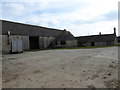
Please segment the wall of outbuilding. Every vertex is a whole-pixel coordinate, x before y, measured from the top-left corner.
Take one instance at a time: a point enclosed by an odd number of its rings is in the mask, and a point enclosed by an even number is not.
[[[43,37],[39,37],[39,47],[40,49],[44,49],[44,38]]]
[[[117,45],[118,43],[118,41],[117,37],[116,37],[113,43],[115,44],[113,45]]]
[[[117,41],[107,41],[105,42],[95,42],[95,46],[107,46],[116,45],[117,43]]]
[[[40,49],[45,49],[49,48],[49,46],[51,43],[55,38],[53,37],[39,37],[39,45]]]
[[[2,52],[5,53],[9,53],[11,49],[11,41],[14,40],[22,40],[22,46],[23,50],[29,50],[29,36],[23,36],[15,35],[11,35],[9,38],[8,35],[2,35]]]
[[[66,47],[76,47],[77,45],[77,40],[73,40],[69,41],[66,41]]]
[[[29,36],[21,36],[21,38],[23,45],[23,50],[30,50],[29,40]]]
[[[8,36],[9,35],[2,35],[2,53],[9,53],[10,51],[10,47],[11,47],[9,43]]]
[[[105,41],[107,42],[94,42],[94,46],[108,46],[115,45],[115,42],[113,41],[114,42],[110,41],[112,42],[107,41],[109,42]],[[91,43],[93,42],[89,42],[85,43],[82,43],[83,46],[91,46]]]
[[[2,35],[0,35],[0,55],[2,52]]]
[[[77,47],[78,45],[77,44],[77,40],[68,40],[70,41],[67,40],[65,45],[61,45],[61,41],[57,41],[57,45],[55,45],[55,48],[59,48],[72,47]]]
[[[95,42],[95,46],[107,46],[107,42]]]
[[[2,42],[0,43],[2,47],[1,51],[4,53],[10,53],[11,47],[11,43],[9,43],[13,40],[22,40],[22,45],[23,51],[30,50],[30,47],[29,36],[25,36],[11,35],[9,38],[8,35],[1,35],[2,39]],[[53,37],[39,37],[39,49],[41,50],[42,49],[46,49],[50,47],[51,46],[49,46],[51,42],[56,38]]]

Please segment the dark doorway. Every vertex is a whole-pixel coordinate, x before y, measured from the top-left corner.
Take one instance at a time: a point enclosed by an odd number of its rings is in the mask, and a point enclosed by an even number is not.
[[[39,49],[39,37],[37,36],[31,36],[29,37],[30,49]]]
[[[91,42],[91,46],[95,46],[95,43],[93,42]]]
[[[61,45],[66,45],[66,41],[61,41]]]

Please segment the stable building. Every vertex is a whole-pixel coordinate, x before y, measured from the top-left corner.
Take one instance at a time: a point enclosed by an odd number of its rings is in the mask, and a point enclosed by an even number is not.
[[[116,34],[116,30],[114,27],[114,33],[112,34],[103,34],[99,33],[99,35],[95,35],[85,36],[76,37],[77,41],[79,47],[92,46],[107,46],[116,45],[118,43]]]
[[[68,31],[64,30],[57,36],[52,44],[53,47],[56,48],[63,48],[72,47],[76,47],[77,45],[77,44],[76,40],[77,42],[76,38]]]
[[[21,52],[25,50],[29,50],[38,49],[38,50],[51,48],[64,47],[62,46],[67,47],[76,47],[77,45],[77,41],[71,33],[65,30],[61,30],[50,28],[43,27],[39,26],[24,24],[16,22],[6,21],[7,20],[2,20],[0,21],[2,24],[2,31],[0,35],[1,35],[2,39],[2,51],[3,53],[16,52]],[[64,39],[60,39],[61,35],[63,37],[61,38],[65,38]],[[59,44],[56,44],[57,43]]]

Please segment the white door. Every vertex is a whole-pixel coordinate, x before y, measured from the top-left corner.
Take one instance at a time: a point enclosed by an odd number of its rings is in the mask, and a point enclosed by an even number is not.
[[[11,42],[11,52],[22,52],[23,51],[22,46],[22,41],[20,40],[15,40]]]

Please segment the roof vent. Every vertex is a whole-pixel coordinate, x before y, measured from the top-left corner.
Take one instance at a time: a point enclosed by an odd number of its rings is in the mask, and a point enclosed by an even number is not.
[[[67,31],[65,28],[64,31]]]

